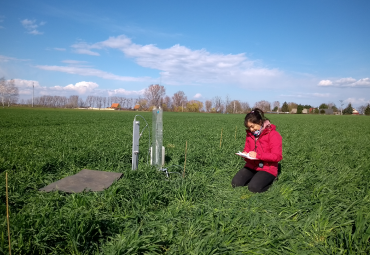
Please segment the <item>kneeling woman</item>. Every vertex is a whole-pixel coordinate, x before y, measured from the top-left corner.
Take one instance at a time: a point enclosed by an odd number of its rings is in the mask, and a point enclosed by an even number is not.
[[[246,164],[234,177],[232,181],[232,186],[235,187],[248,185],[248,189],[252,192],[263,192],[267,190],[278,175],[278,163],[282,158],[282,137],[276,130],[276,126],[270,123],[268,119],[264,117],[263,111],[257,108],[256,108],[246,115],[244,123],[247,129],[246,132],[247,133],[244,151],[245,154],[249,153],[249,156],[258,160],[253,160],[245,158]]]

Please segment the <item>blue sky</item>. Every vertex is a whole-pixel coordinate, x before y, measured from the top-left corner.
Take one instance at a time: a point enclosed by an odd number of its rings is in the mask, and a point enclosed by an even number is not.
[[[357,106],[370,103],[370,14],[370,0],[341,1],[285,1],[235,1],[162,1],[68,1],[1,1],[0,6],[0,77],[15,79],[20,89],[21,98],[30,98],[32,83],[35,84],[36,95],[67,95],[77,94],[83,97],[90,95],[137,97],[151,84],[161,83],[166,89],[166,94],[170,96],[180,90],[184,91],[189,100],[196,99],[203,101],[218,96],[245,101],[251,105],[260,100],[301,103],[315,105],[332,102],[339,106],[339,99]]]

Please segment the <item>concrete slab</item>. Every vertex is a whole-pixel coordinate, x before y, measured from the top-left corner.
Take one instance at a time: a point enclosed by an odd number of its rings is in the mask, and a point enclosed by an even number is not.
[[[84,190],[89,191],[102,191],[112,185],[114,181],[122,177],[122,173],[109,172],[93,170],[83,169],[78,173],[74,175],[66,177],[62,179],[48,185],[40,189],[40,191],[44,191],[48,192],[58,190],[70,193],[78,193],[84,191]]]

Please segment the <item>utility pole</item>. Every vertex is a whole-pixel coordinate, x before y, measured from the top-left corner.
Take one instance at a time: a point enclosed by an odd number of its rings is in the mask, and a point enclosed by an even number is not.
[[[33,88],[32,101],[32,107],[34,107],[34,81],[33,83]]]
[[[234,102],[234,106],[233,113],[235,113],[235,100]]]
[[[342,114],[342,110],[343,104],[343,100],[339,100],[341,104],[341,116]]]

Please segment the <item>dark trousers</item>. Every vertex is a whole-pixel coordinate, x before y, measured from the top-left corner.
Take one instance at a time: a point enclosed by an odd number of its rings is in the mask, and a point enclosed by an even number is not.
[[[247,168],[243,168],[233,177],[232,182],[232,186],[235,187],[242,186],[246,186],[248,183],[248,187],[249,191],[256,193],[259,192],[263,192],[267,191],[276,177],[273,175],[267,172],[263,171],[257,171]]]

